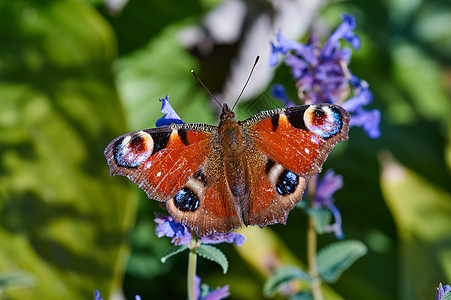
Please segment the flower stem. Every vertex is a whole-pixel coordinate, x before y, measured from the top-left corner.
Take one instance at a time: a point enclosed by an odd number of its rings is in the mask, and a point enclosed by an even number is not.
[[[307,242],[307,256],[309,269],[312,280],[312,285],[311,285],[313,297],[314,300],[323,300],[321,289],[321,281],[319,277],[316,258],[317,254],[317,236],[313,219],[309,214],[308,219]],[[310,179],[308,188],[308,192],[310,200],[312,205],[316,190],[317,178],[319,177],[315,176]]]
[[[321,282],[319,278],[317,267],[316,254],[317,242],[317,238],[314,223],[312,217],[308,217],[308,221],[307,246],[308,263],[309,267],[310,275],[312,279],[312,292],[314,300],[322,300],[323,298],[320,286]]]
[[[196,300],[195,295],[195,278],[196,272],[197,256],[196,252],[197,242],[197,240],[194,233],[193,237],[190,242],[189,247],[188,267],[187,280],[188,296],[188,300]]]

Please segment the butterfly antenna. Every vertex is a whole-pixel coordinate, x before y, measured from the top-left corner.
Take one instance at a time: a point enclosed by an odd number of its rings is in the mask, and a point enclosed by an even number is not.
[[[249,75],[240,93],[231,110],[232,111],[233,111],[238,102],[242,95],[250,79],[257,64],[260,58],[260,57],[258,54]]]
[[[222,108],[223,106],[219,101],[210,91],[201,80],[197,75],[194,70],[191,70],[191,72],[199,82],[204,88],[212,97],[221,107]]]

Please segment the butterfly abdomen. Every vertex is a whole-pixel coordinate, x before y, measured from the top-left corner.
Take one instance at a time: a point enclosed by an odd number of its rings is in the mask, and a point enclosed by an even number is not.
[[[224,174],[227,179],[227,184],[232,194],[239,203],[246,200],[248,197],[247,182],[244,158],[246,157],[243,155],[247,145],[247,141],[242,128],[233,118],[222,120],[218,127],[219,140],[223,153]]]

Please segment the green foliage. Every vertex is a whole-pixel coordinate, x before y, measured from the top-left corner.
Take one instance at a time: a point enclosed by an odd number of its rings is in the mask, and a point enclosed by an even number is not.
[[[309,281],[311,280],[309,275],[302,270],[297,267],[291,266],[286,266],[280,268],[273,274],[268,278],[264,285],[263,290],[265,296],[270,297],[274,296],[279,290],[282,285],[287,284],[294,280],[298,280]],[[295,299],[301,299],[300,297]]]
[[[180,246],[173,246],[167,250],[163,257],[161,258],[161,262],[164,263],[165,263],[167,259],[171,257],[188,249],[189,248],[188,245],[182,245]]]
[[[296,294],[289,297],[290,300],[313,300],[313,296],[311,292],[302,292],[297,294]]]
[[[355,240],[345,240],[343,241],[335,242],[326,246],[319,251],[317,257],[318,272],[322,280],[331,283],[336,281],[344,271],[350,267],[356,260],[367,253],[367,247],[362,242]]]
[[[441,300],[451,300],[451,292],[446,292],[442,298]]]
[[[159,98],[163,98],[168,94],[171,105],[185,122],[195,122],[214,123],[212,109],[205,105],[206,93],[189,71],[198,69],[196,60],[183,49],[176,39],[178,31],[182,29],[182,24],[176,24],[167,28],[160,34],[154,37],[146,46],[130,55],[122,58],[117,61],[114,68],[117,75],[117,84],[131,128],[137,130],[148,127],[154,127],[156,120],[161,117]]]
[[[97,288],[106,297],[114,290],[119,289],[127,250],[125,237],[133,221],[135,206],[129,199],[125,182],[110,178],[103,151],[109,140],[123,132],[125,122],[110,70],[116,47],[111,29],[95,9],[79,1],[8,1],[0,3],[0,34],[2,41],[0,47],[0,209],[0,272],[10,272],[19,269],[33,276],[35,283],[27,288],[8,290],[6,297],[13,299],[90,299]]]
[[[418,174],[400,165],[390,157],[383,159],[382,187],[387,204],[392,212],[399,230],[402,259],[401,273],[403,278],[406,298],[422,293],[426,294],[430,284],[423,280],[425,274],[439,278],[444,281],[451,281],[451,271],[449,267],[451,263],[451,246],[449,242],[449,234],[451,226],[451,194],[439,188]]]
[[[34,278],[28,274],[18,272],[14,273],[0,274],[0,296],[2,295],[3,291],[9,288],[25,288],[33,285],[34,283]]]
[[[307,208],[307,213],[313,218],[315,229],[318,234],[324,234],[327,226],[330,225],[332,219],[332,215],[330,211],[328,209],[322,208]]]
[[[229,265],[227,258],[223,253],[222,251],[215,247],[210,245],[201,244],[200,246],[196,248],[196,253],[200,256],[207,259],[212,261],[215,262],[220,265],[222,269],[224,274],[226,274],[228,269]]]

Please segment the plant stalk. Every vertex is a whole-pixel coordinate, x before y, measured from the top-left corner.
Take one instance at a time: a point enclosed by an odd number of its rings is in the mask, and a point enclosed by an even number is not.
[[[196,273],[197,257],[196,251],[197,243],[197,239],[196,239],[194,234],[193,233],[193,237],[191,241],[190,240],[189,250],[188,265],[187,278],[188,300],[196,300],[195,295],[195,277]]]
[[[312,279],[312,283],[311,285],[313,297],[314,300],[323,300],[323,296],[321,290],[321,281],[319,277],[317,266],[317,259],[316,261],[317,253],[317,235],[313,218],[309,214],[308,219],[307,242],[307,257],[310,275]],[[316,175],[310,179],[308,189],[308,193],[310,201],[310,204],[312,207],[316,191],[316,188],[318,176]]]
[[[316,255],[317,245],[317,237],[313,219],[314,218],[308,217],[308,221],[307,246],[308,263],[309,267],[310,275],[312,279],[312,286],[311,284],[312,289],[313,299],[316,300],[323,300],[321,289],[321,282],[319,278],[317,267]]]

